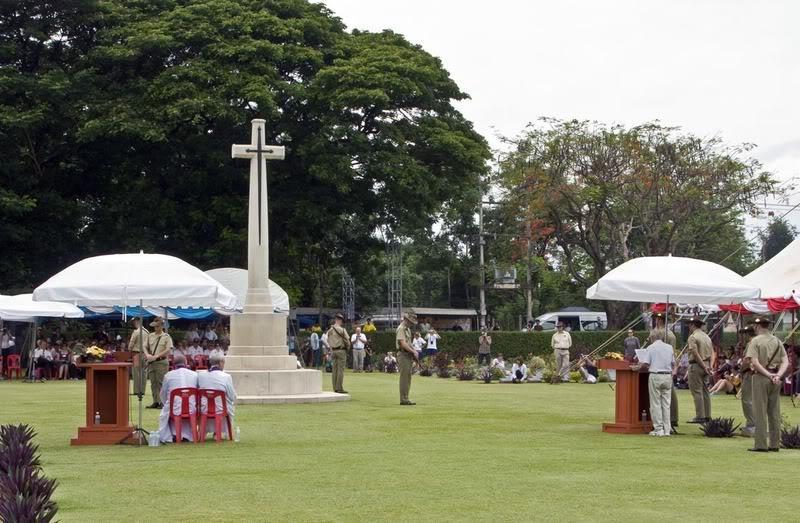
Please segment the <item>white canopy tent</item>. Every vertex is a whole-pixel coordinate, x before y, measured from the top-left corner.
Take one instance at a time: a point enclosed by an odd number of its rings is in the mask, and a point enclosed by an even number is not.
[[[761,290],[761,295],[764,299],[769,298],[783,298],[792,296],[795,291],[800,291],[800,253],[800,237],[791,243],[775,256],[744,277],[744,279]]]
[[[232,292],[236,298],[236,304],[233,308],[240,312],[244,307],[248,286],[248,271],[244,269],[234,268],[218,268],[206,271],[206,274],[213,278]],[[276,312],[288,314],[290,307],[288,294],[277,284],[271,280],[268,280],[269,290],[274,308]],[[226,311],[217,309],[217,312],[226,313]]]
[[[41,317],[56,318],[81,318],[85,315],[82,310],[75,306],[67,303],[43,301],[33,301],[32,294],[22,294],[18,295],[0,295],[0,319],[5,321],[32,322],[37,318]]]
[[[35,301],[60,301],[82,306],[121,306],[137,305],[147,307],[216,307],[233,308],[237,298],[225,287],[199,269],[178,258],[166,255],[138,253],[107,255],[88,258],[74,264],[58,273],[34,290],[33,297]]]
[[[588,299],[640,302],[668,302],[718,304],[732,304],[759,298],[761,294],[761,289],[729,269],[711,262],[689,258],[665,256],[667,257],[643,257],[630,260],[613,269],[587,290],[586,295]]]

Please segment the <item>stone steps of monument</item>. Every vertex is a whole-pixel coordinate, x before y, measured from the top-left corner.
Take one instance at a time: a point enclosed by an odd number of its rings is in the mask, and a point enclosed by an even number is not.
[[[226,370],[232,377],[237,396],[264,396],[310,394],[317,394],[322,392],[322,373],[318,371],[305,369],[289,370],[229,370],[226,366]]]
[[[234,354],[235,355],[228,355],[225,360],[225,370],[229,372],[243,370],[297,370],[297,360],[295,356],[283,355],[279,356],[267,355],[259,355],[255,356]]]
[[[320,392],[322,393],[310,394],[280,395],[266,396],[237,396],[237,404],[280,404],[303,403],[322,403],[343,401],[347,401],[351,399],[349,394],[339,394],[331,392]]]

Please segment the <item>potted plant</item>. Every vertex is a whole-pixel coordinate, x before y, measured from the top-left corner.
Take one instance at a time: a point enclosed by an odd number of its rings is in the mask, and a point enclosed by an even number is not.
[[[532,381],[537,382],[543,381],[546,364],[545,360],[541,357],[535,355],[530,361],[529,370],[532,377]]]

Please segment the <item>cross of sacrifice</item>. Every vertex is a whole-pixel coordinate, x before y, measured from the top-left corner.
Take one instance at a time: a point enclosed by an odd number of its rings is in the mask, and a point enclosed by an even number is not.
[[[257,188],[258,244],[262,245],[262,230],[266,215],[264,207],[267,202],[266,185],[267,160],[283,160],[285,156],[285,148],[281,146],[270,146],[264,145],[264,139],[265,133],[264,128],[266,121],[262,119],[253,119],[252,124],[251,143],[243,145],[232,145],[232,158],[243,158],[250,159],[250,206],[253,202],[252,194],[254,189],[253,176],[257,178]]]

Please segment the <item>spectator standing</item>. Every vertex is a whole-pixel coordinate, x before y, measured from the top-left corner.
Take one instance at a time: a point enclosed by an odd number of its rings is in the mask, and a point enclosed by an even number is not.
[[[436,331],[435,329],[431,327],[428,333],[425,337],[427,344],[426,352],[425,357],[434,357],[438,351],[438,340],[440,339],[440,335]]]
[[[478,362],[479,366],[482,362],[487,365],[490,363],[492,338],[486,331],[482,331],[479,339]]]
[[[312,331],[309,339],[310,347],[312,353],[311,364],[312,367],[317,368],[321,365],[321,344],[320,337],[316,331]]]
[[[557,325],[557,331],[552,335],[551,342],[551,346],[554,351],[556,366],[563,382],[569,382],[569,366],[570,354],[569,350],[572,345],[571,335],[565,331],[564,323],[559,321]]]
[[[11,354],[11,350],[15,345],[15,338],[9,330],[4,326],[1,332],[0,330],[0,356],[5,357]]]
[[[367,318],[366,323],[363,328],[363,333],[368,335],[370,334],[374,334],[377,330],[377,329],[373,322],[372,318]]]
[[[353,368],[354,372],[363,372],[364,368],[365,349],[366,347],[367,339],[366,335],[362,333],[361,326],[355,328],[355,332],[351,336],[350,340],[352,349],[353,361]]]
[[[634,335],[634,331],[630,328],[627,333],[627,337],[623,340],[624,353],[624,357],[625,361],[632,362],[636,359],[636,353],[635,351],[641,348],[640,340]]]
[[[538,332],[544,331],[543,330],[543,328],[539,320],[535,320],[534,323],[533,327],[533,331]]]
[[[218,340],[218,335],[213,329],[213,325],[208,323],[203,334],[203,339],[208,341],[213,342]]]
[[[421,337],[420,332],[414,332],[414,338],[412,342],[412,346],[417,353],[418,359],[421,359],[423,356],[423,352],[427,344],[425,340]]]

